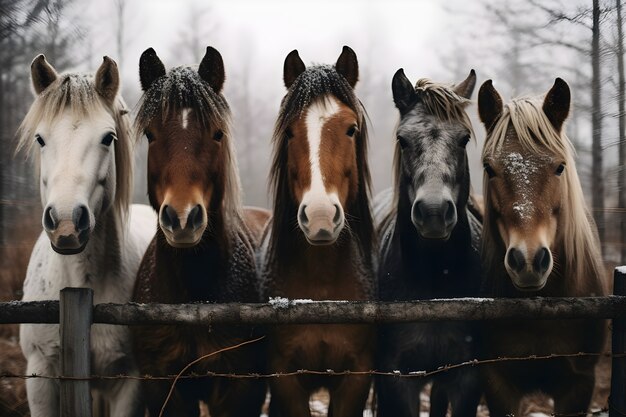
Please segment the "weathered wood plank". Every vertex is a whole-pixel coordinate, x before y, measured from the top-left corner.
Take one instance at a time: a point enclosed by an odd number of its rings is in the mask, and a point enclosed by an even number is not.
[[[5,324],[12,323],[59,323],[59,301],[38,301],[28,302],[12,301],[10,302],[4,302],[0,303],[0,323]]]
[[[249,324],[366,323],[472,320],[519,319],[544,319],[611,318],[626,315],[626,296],[609,296],[605,297],[490,299],[473,298],[400,302],[352,302],[330,301],[304,302],[290,301],[285,309],[276,304],[235,304],[99,304],[94,306],[93,323],[122,324],[198,324],[202,323]],[[58,301],[53,301],[0,303],[0,323],[58,323]]]
[[[622,357],[612,357],[611,390],[609,400],[609,417],[626,416],[626,358]],[[615,317],[612,321],[612,353],[626,353],[626,315],[620,314]],[[614,295],[618,296],[622,296],[626,295],[626,271],[623,266],[622,269],[616,269],[614,273]]]
[[[93,302],[93,290],[88,288],[64,288],[60,294],[60,330],[61,350],[60,355],[61,375],[69,377],[87,378],[91,376],[90,331],[92,322]],[[61,379],[60,384],[60,417],[92,417],[92,405],[89,380],[83,380]]]
[[[305,302],[291,301],[287,307],[281,307],[275,304],[132,304],[99,304],[94,307],[94,321],[100,323],[138,325],[139,324],[196,324],[201,323],[224,324],[271,324],[338,323],[373,323],[396,322],[474,320],[515,319],[565,319],[588,318],[609,318],[626,314],[626,297],[609,296],[604,297],[564,298],[496,299],[479,299],[473,298],[384,303],[368,302]]]

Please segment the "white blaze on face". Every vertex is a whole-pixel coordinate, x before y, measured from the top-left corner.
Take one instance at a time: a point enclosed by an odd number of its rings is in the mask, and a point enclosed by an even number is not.
[[[298,217],[299,225],[311,240],[321,239],[321,235],[325,232],[332,234],[332,240],[336,239],[343,225],[343,216],[339,198],[336,191],[329,192],[326,188],[324,181],[324,174],[321,169],[320,156],[320,149],[324,127],[328,121],[340,111],[339,103],[333,98],[327,98],[323,101],[318,101],[312,104],[307,111],[305,119],[309,149],[310,174],[310,184],[309,189],[304,191],[301,206],[306,214],[307,224],[303,224],[301,217]],[[338,223],[337,210],[338,206],[340,218]]]
[[[183,108],[181,112],[181,125],[182,129],[187,129],[188,125],[189,114],[191,111],[191,109],[189,108]]]
[[[303,203],[308,200],[319,198],[328,198],[328,193],[324,184],[324,180],[320,165],[320,150],[322,130],[327,121],[333,117],[340,109],[336,99],[332,98],[327,98],[323,101],[318,101],[311,105],[306,115],[307,136],[309,145],[309,155],[311,175],[311,181],[310,188],[304,194],[303,199]],[[331,193],[336,197],[336,193]]]

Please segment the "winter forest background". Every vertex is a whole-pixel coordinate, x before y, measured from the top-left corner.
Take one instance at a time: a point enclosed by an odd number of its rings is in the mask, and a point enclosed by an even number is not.
[[[285,91],[282,81],[282,65],[287,53],[296,48],[306,63],[334,63],[344,44],[352,46],[360,61],[360,81],[356,89],[369,114],[372,126],[370,159],[375,193],[390,185],[394,129],[398,116],[391,97],[391,77],[402,66],[412,82],[424,77],[443,82],[458,82],[465,78],[471,67],[477,71],[479,85],[490,77],[506,101],[512,96],[546,93],[557,76],[564,78],[573,89],[573,107],[567,130],[578,151],[578,169],[603,242],[604,258],[608,263],[626,263],[626,203],[623,16],[621,0],[493,0],[317,1],[73,0],[0,0],[0,253],[6,266],[27,255],[41,229],[37,174],[32,162],[22,154],[14,155],[16,129],[32,101],[29,64],[38,53],[44,53],[57,70],[95,71],[105,54],[116,60],[122,73],[122,94],[132,110],[141,96],[138,74],[139,55],[147,48],[153,46],[167,67],[199,63],[207,45],[215,46],[224,57],[227,79],[224,93],[233,110],[238,156],[246,204],[268,206],[267,179],[271,148],[270,140],[281,97]],[[469,146],[474,191],[481,192],[482,167],[479,158],[484,132],[474,104],[470,109],[478,142]],[[146,140],[136,150],[135,202],[146,202]]]

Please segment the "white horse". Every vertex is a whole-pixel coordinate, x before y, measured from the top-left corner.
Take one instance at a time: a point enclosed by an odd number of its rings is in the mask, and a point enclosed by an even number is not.
[[[59,75],[43,56],[39,54],[30,67],[36,98],[18,131],[18,149],[36,149],[40,162],[40,193],[44,211],[42,232],[32,252],[24,285],[24,301],[59,299],[59,290],[65,287],[88,287],[94,290],[94,303],[125,303],[131,299],[137,270],[145,250],[155,231],[156,218],[149,206],[135,205],[129,207],[132,179],[132,137],[128,112],[119,94],[119,73],[115,62],[106,56],[95,76],[72,73]],[[92,373],[101,375],[136,374],[136,367],[132,358],[129,329],[125,326],[93,325],[91,335]],[[20,343],[27,362],[27,374],[59,376],[59,329],[57,324],[23,324],[20,329]],[[91,384],[109,404],[112,416],[144,417],[137,380],[121,379]],[[32,417],[59,415],[59,381],[54,379],[28,379],[27,394]]]

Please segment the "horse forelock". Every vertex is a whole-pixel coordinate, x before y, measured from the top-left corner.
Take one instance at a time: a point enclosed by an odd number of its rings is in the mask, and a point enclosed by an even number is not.
[[[117,139],[114,144],[116,171],[116,187],[113,205],[114,212],[122,219],[127,216],[132,195],[133,177],[133,154],[132,127],[128,110],[120,94],[110,104],[100,96],[95,87],[93,74],[68,73],[60,76],[49,87],[36,97],[34,101],[16,133],[17,141],[16,152],[24,151],[30,155],[34,146],[37,127],[41,124],[51,125],[57,120],[66,115],[78,119],[87,119],[97,113],[108,112],[114,121]]]
[[[370,172],[367,160],[367,115],[362,104],[356,96],[353,89],[343,76],[338,73],[332,65],[317,65],[308,68],[297,77],[282,100],[272,139],[273,145],[273,155],[270,173],[270,191],[273,198],[274,219],[280,219],[272,222],[271,252],[275,254],[288,247],[288,238],[294,234],[291,219],[295,220],[296,206],[290,191],[287,164],[287,130],[294,121],[304,116],[308,108],[315,102],[325,103],[327,97],[331,96],[347,106],[357,115],[359,134],[359,138],[356,143],[356,150],[358,177],[358,190],[354,203],[346,209],[348,223],[352,232],[369,255],[373,244],[373,223],[369,203],[371,184]]]
[[[206,81],[201,78],[195,67],[181,66],[172,69],[165,75],[156,80],[144,94],[139,102],[135,124],[136,140],[140,140],[143,136],[146,129],[155,118],[167,120],[180,114],[184,115],[184,121],[180,124],[181,132],[186,129],[190,116],[204,129],[217,126],[222,130],[223,134],[221,141],[224,151],[223,155],[224,173],[224,193],[222,201],[222,215],[226,227],[238,227],[243,221],[241,197],[241,188],[233,136],[231,112],[229,105],[223,95],[214,91]]]
[[[586,283],[594,282],[592,276],[605,287],[598,237],[585,202],[584,196],[576,168],[574,147],[562,128],[561,132],[556,131],[541,107],[544,101],[540,98],[518,98],[505,105],[501,116],[487,136],[482,154],[483,161],[505,157],[502,151],[507,140],[516,140],[523,151],[541,156],[549,154],[564,161],[566,168],[563,172],[561,184],[563,200],[558,216],[556,250],[566,257],[559,260],[560,273],[572,279],[576,289],[583,288]],[[485,207],[485,220],[483,246],[487,259],[500,251],[495,248],[499,241],[497,228],[491,222],[489,198],[490,189],[488,175],[484,173],[483,184]],[[499,259],[491,259],[491,264]],[[503,258],[498,261],[503,264]]]

